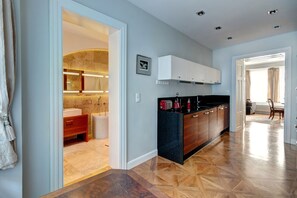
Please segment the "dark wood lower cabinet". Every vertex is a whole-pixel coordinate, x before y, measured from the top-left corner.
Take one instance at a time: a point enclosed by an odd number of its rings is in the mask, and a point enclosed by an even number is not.
[[[176,162],[182,164],[186,158],[190,156],[220,134],[225,129],[229,127],[229,106],[221,105],[206,110],[200,111],[194,113],[186,114],[176,112],[158,111],[158,155],[166,158]]]

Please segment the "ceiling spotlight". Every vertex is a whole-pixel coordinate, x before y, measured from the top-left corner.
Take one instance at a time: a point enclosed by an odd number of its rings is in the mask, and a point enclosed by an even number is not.
[[[226,39],[231,40],[233,39],[233,38],[231,36]]]
[[[220,26],[216,27],[215,26],[215,30],[221,30],[223,28]]]
[[[278,11],[278,9],[274,9],[276,10],[272,10],[268,11],[269,16],[270,15],[273,15],[277,13]]]
[[[281,26],[278,25],[274,26],[274,29],[279,29],[280,27]]]
[[[205,15],[205,12],[202,10],[196,13],[198,16],[202,16]]]

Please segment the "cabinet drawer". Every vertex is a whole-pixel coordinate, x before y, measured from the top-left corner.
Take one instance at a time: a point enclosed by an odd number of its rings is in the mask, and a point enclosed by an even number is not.
[[[64,119],[64,130],[75,128],[79,128],[88,126],[88,115],[78,115],[80,116],[76,116],[66,117]]]

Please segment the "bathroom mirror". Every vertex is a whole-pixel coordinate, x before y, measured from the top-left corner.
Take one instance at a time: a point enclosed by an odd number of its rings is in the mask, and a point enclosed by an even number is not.
[[[81,73],[82,72],[78,70],[74,70],[64,69],[63,75],[64,79],[63,78],[64,86],[64,91],[81,91],[82,89]]]
[[[76,70],[64,69],[63,75],[64,77],[64,91],[70,91],[71,93],[74,91],[86,93],[107,93],[108,91],[108,75],[104,74],[100,74],[98,73],[79,70]]]
[[[83,78],[84,86],[83,90],[86,91],[97,91],[102,92],[102,93],[107,91],[108,89],[108,76],[106,75],[96,73],[92,73],[88,72],[87,74],[86,72],[82,74]]]
[[[108,93],[108,51],[103,49],[86,49],[81,51],[73,52],[68,54],[63,57],[64,79],[64,93]]]

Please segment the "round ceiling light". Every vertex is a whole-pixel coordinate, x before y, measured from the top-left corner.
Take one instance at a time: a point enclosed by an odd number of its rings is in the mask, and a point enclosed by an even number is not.
[[[268,11],[269,16],[270,15],[273,15],[277,13],[278,11],[278,9],[276,9]]]
[[[198,16],[202,16],[205,15],[205,12],[202,10],[196,13]]]

